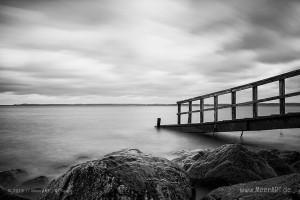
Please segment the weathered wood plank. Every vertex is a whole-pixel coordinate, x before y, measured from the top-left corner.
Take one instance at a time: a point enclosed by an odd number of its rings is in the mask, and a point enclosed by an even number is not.
[[[242,131],[268,130],[277,129],[300,128],[300,113],[288,113],[290,114],[280,115],[262,116],[255,118],[251,118],[231,120],[221,121],[215,122],[197,123],[193,124],[169,125],[161,125],[161,128],[171,129],[172,130],[186,132],[197,132],[195,133],[211,132],[215,127],[215,131],[219,132]]]
[[[252,93],[253,109],[253,118],[257,117],[258,115],[258,105],[257,101],[258,97],[258,93],[257,86],[253,86],[252,89]]]
[[[200,99],[200,123],[203,123],[204,121],[204,99]]]
[[[191,124],[192,122],[192,101],[189,102],[189,106],[188,119],[188,123]]]
[[[234,105],[236,104],[236,91],[233,91],[231,94],[231,104]],[[232,114],[232,119],[235,120],[236,118],[236,106],[232,106],[231,108]]]
[[[218,120],[218,96],[214,96],[214,121],[217,122]]]
[[[283,115],[285,114],[285,81],[286,80],[282,79],[280,80],[279,81],[279,97],[280,95],[279,103],[280,105],[279,104],[280,108],[280,114]]]
[[[181,104],[179,103],[177,103],[178,110],[177,115],[177,124],[181,124]]]
[[[212,97],[216,95],[221,95],[225,94],[230,93],[233,91],[238,91],[251,88],[254,86],[264,85],[265,84],[273,82],[278,81],[281,79],[284,79],[300,75],[300,69],[298,69],[293,71],[292,71],[279,75],[268,78],[254,82],[247,84],[220,91],[211,93],[204,95],[199,96],[192,98],[187,99],[179,101],[177,102],[181,103],[185,103],[190,101],[194,101],[206,98],[208,98]]]

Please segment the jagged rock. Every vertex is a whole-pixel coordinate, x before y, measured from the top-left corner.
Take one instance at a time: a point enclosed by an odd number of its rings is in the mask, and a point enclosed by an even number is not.
[[[279,152],[279,157],[289,164],[290,165],[291,165],[296,162],[300,161],[300,153],[295,151],[282,151],[284,152]]]
[[[118,200],[154,199],[157,200],[188,200],[191,196],[191,191],[189,179],[185,172],[177,165],[165,159],[144,154],[138,150],[123,150],[121,151],[106,155],[103,159],[91,161],[71,167],[66,173],[51,182],[48,187],[50,191],[41,198],[44,200],[58,200],[63,199],[84,200],[88,199],[107,200],[113,199]]]
[[[41,188],[45,187],[48,183],[49,181],[48,177],[44,176],[40,176],[35,178],[34,178],[26,181],[22,183],[22,185],[20,186],[27,188]]]
[[[5,188],[12,187],[18,185],[20,181],[21,180],[28,175],[27,172],[21,169],[11,169],[13,170],[1,171],[0,174],[0,185]]]
[[[300,173],[300,161],[298,161],[294,163],[293,162],[292,166],[295,171],[299,173]]]
[[[173,153],[173,156],[175,156],[175,158],[171,160],[176,163],[180,166],[185,170],[188,170],[192,164],[194,164],[198,159],[202,159],[200,158],[206,154],[204,153],[208,151],[206,150],[198,150],[198,149],[196,150],[189,151],[183,150],[177,151]]]
[[[183,160],[177,159],[172,160],[176,162],[180,160],[179,164],[185,163],[184,167],[194,183],[202,185],[207,185],[215,187],[228,185],[245,182],[264,179],[273,177],[277,175],[276,173],[264,159],[258,154],[248,150],[247,148],[239,144],[227,144],[229,145],[224,145],[212,150],[208,150],[200,151],[196,154],[192,154],[191,156],[186,156]]]
[[[207,196],[202,199],[204,200],[251,200],[293,200],[300,199],[299,184],[300,186],[300,174],[296,173],[296,174],[285,175],[260,181],[256,181],[218,188],[210,192]]]
[[[296,172],[284,159],[280,158],[280,152],[276,150],[263,150],[258,152],[258,154],[264,158],[275,171],[276,172],[278,176],[294,173]]]
[[[17,195],[12,194],[0,187],[0,199],[3,200],[29,200],[29,199],[17,196]]]

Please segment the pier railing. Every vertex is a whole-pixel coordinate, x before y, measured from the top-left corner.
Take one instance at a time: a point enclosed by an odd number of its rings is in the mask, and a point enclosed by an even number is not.
[[[252,105],[253,114],[253,118],[258,118],[258,104],[265,102],[279,99],[279,115],[285,115],[285,100],[286,98],[300,95],[300,91],[288,93],[285,92],[285,79],[293,77],[300,75],[300,69],[293,71],[261,80],[247,84],[220,91],[183,100],[177,102],[178,109],[177,116],[177,124],[181,124],[181,115],[188,115],[187,123],[192,125],[192,113],[200,113],[200,123],[204,123],[204,111],[214,111],[214,122],[218,122],[218,110],[227,108],[231,108],[232,121],[236,119],[236,111],[237,106]],[[258,87],[273,82],[279,82],[278,87],[278,95],[266,98],[258,99]],[[252,100],[247,102],[237,103],[236,99],[236,92],[239,91],[245,90],[248,89],[252,89]],[[226,94],[231,94],[231,104],[218,104],[218,96]],[[204,100],[209,98],[213,98],[214,102],[213,107],[209,108],[204,108]],[[182,105],[188,103],[188,112],[181,112]],[[199,101],[199,109],[193,111],[193,102]]]

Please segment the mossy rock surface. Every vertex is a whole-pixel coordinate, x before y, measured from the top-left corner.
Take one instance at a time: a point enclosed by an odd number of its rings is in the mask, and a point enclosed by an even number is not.
[[[87,200],[138,200],[142,199],[165,200],[188,200],[191,196],[191,191],[190,182],[186,172],[177,165],[164,158],[154,157],[143,153],[136,149],[129,149],[116,152],[109,154],[98,160],[91,161],[71,167],[68,171],[61,176],[51,182],[48,187],[49,191],[43,195],[42,200]]]
[[[218,188],[210,192],[207,196],[202,199],[205,200],[263,200],[296,200],[300,199],[300,173],[295,173],[293,174],[280,176],[273,178],[267,179],[260,181],[256,181]]]
[[[215,187],[223,186],[252,181],[265,179],[277,176],[276,172],[273,169],[263,157],[256,153],[249,150],[242,145],[238,144],[227,144],[211,150],[201,150],[197,153],[193,152],[189,155],[185,152],[183,156],[173,159],[174,162],[176,162],[184,168],[187,172],[195,184],[197,184]]]

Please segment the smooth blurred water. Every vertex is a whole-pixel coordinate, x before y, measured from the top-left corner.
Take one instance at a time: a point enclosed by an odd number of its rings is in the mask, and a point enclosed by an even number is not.
[[[160,156],[168,156],[172,152],[183,149],[195,149],[216,147],[226,143],[244,143],[250,145],[264,146],[274,148],[294,150],[299,150],[300,138],[299,129],[279,130],[252,132],[246,132],[241,139],[239,132],[227,133],[218,133],[213,137],[211,133],[205,134],[193,134],[181,133],[164,130],[157,131],[154,127],[157,117],[162,117],[162,124],[171,123],[175,123],[177,107],[172,106],[54,106],[9,106],[0,108],[0,170],[5,170],[13,168],[20,168],[25,169],[33,175],[43,175],[54,176],[62,172],[71,165],[87,160],[99,158],[105,154],[125,148],[138,148],[144,152]],[[276,114],[278,109],[273,106],[264,106],[259,109],[261,114]],[[242,118],[251,115],[251,107],[242,107],[238,109],[238,117]],[[225,119],[230,117],[230,110],[220,110],[220,119]],[[300,107],[295,106],[286,108],[288,112],[296,111],[300,112]],[[206,113],[207,120],[212,120],[212,113]],[[198,119],[195,113],[194,122]]]

